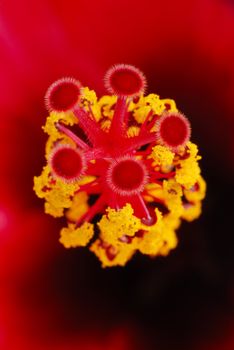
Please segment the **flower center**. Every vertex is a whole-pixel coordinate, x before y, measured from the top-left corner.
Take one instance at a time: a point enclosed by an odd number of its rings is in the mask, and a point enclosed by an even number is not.
[[[142,191],[146,182],[147,178],[147,172],[144,165],[138,160],[131,158],[127,159],[121,159],[113,162],[108,170],[107,179],[109,185],[112,190],[117,193],[124,196],[133,195],[138,193]]]
[[[50,165],[53,172],[55,176],[67,181],[72,181],[78,179],[81,174],[82,174],[84,167],[84,160],[81,153],[78,150],[66,145],[67,146],[61,146],[54,150],[51,156],[50,161]]]
[[[46,100],[46,104],[49,110],[53,110],[58,112],[67,111],[74,107],[78,101],[80,94],[80,90],[81,86],[79,82],[72,78],[64,78],[59,80],[52,84],[48,90],[45,98]]]
[[[34,189],[39,198],[45,198],[45,212],[55,217],[64,217],[69,225],[61,230],[60,242],[67,248],[82,247],[88,245],[90,250],[99,258],[103,266],[123,266],[137,251],[150,256],[166,256],[177,244],[176,230],[179,226],[182,219],[191,221],[199,216],[201,211],[201,201],[204,197],[206,185],[200,174],[198,149],[196,145],[189,141],[191,132],[189,120],[176,108],[175,101],[152,94],[144,96],[146,81],[144,74],[134,66],[123,64],[117,64],[110,68],[105,75],[105,86],[110,96],[105,95],[98,99],[94,90],[82,86],[78,81],[72,78],[62,78],[50,86],[46,94],[46,104],[50,114],[43,129],[49,136],[46,146],[46,157],[48,164],[44,167],[41,175],[34,178]],[[0,231],[1,229],[1,212],[0,214]]]

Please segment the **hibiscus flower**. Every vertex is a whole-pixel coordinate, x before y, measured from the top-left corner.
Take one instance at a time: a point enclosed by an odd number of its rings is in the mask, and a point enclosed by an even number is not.
[[[180,349],[193,348],[228,349],[233,347],[233,318],[231,312],[233,305],[233,236],[230,230],[233,180],[233,111],[234,73],[233,63],[234,9],[231,2],[218,0],[167,1],[163,2],[147,0],[143,3],[132,1],[63,1],[43,0],[39,2],[3,0],[0,6],[0,80],[1,86],[0,159],[0,347],[4,350],[54,349],[59,350],[112,348],[117,350],[128,349]],[[97,91],[101,95],[104,91],[102,77],[110,65],[123,62],[135,65],[145,72],[150,90],[164,97],[172,97],[191,121],[193,138],[201,150],[203,174],[208,184],[208,194],[201,219],[189,225],[184,224],[179,232],[180,246],[168,257],[153,261],[137,255],[124,269],[101,270],[95,258],[85,250],[67,251],[58,244],[58,231],[64,225],[43,213],[43,205],[33,192],[33,176],[40,173],[44,160],[45,137],[41,129],[47,115],[43,103],[45,91],[54,80],[64,76],[73,76]]]

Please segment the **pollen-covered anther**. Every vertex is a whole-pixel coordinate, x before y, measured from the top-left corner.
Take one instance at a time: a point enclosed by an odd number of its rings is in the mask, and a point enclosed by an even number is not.
[[[191,131],[190,124],[187,118],[183,114],[179,113],[164,113],[162,117],[158,120],[156,124],[157,128],[157,137],[159,142],[170,149],[175,152],[181,147],[185,146],[189,140],[191,135]]]
[[[55,177],[60,179],[66,182],[73,182],[79,179],[84,172],[86,167],[86,161],[84,156],[81,150],[74,148],[69,145],[60,145],[55,147],[50,155],[48,162],[51,169],[52,173]]]
[[[65,112],[70,110],[75,107],[79,100],[81,92],[82,85],[79,81],[73,78],[69,77],[65,77],[58,80],[53,83],[48,89],[45,96],[45,104],[48,111]]]
[[[112,191],[121,196],[128,196],[135,195],[143,191],[145,185],[146,185],[148,178],[148,173],[146,168],[142,161],[139,160],[132,157],[122,157],[112,161],[107,171],[107,175],[106,180],[109,187]]]
[[[133,97],[138,95],[144,93],[146,86],[146,79],[143,73],[137,68],[131,65],[123,64],[117,64],[110,68],[106,73],[104,80],[106,89],[109,93],[124,97]]]

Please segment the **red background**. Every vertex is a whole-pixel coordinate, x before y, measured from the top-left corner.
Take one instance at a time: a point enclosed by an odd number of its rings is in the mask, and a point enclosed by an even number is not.
[[[231,0],[152,1],[70,0],[42,0],[35,2],[28,0],[2,0],[0,4],[0,256],[0,349],[5,350],[71,350],[75,349],[90,350],[108,349],[119,350],[157,349],[161,350],[182,349],[230,350],[234,348],[234,313],[233,203],[234,143],[233,139],[234,49],[234,6]],[[101,269],[98,261],[87,250],[65,250],[57,243],[61,222],[43,214],[43,202],[36,197],[32,190],[32,177],[39,174],[44,161],[45,136],[41,129],[46,116],[43,100],[46,89],[57,78],[71,75],[97,91],[98,95],[104,94],[103,75],[112,64],[121,62],[135,65],[145,72],[150,92],[175,99],[180,110],[188,116],[192,125],[192,140],[198,143],[202,157],[201,166],[209,187],[202,217],[194,223],[183,224],[178,234],[180,241],[179,247],[167,258],[151,259],[138,255],[124,268]]]

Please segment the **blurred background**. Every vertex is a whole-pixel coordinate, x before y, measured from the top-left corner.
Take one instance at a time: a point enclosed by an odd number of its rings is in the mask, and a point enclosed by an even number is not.
[[[178,350],[234,350],[234,276],[233,233],[234,117],[233,112],[234,92],[234,3],[229,0],[163,0],[127,0],[88,0],[0,0],[0,262],[0,350],[7,350],[100,350]],[[189,224],[184,223],[178,232],[179,247],[166,258],[151,259],[137,254],[124,268],[101,269],[99,262],[87,249],[66,250],[57,242],[62,222],[44,214],[42,201],[32,192],[33,176],[39,174],[44,163],[44,147],[46,138],[41,129],[47,115],[43,100],[46,89],[55,80],[64,76],[73,76],[97,92],[99,96],[104,93],[103,74],[114,63],[127,63],[135,65],[145,72],[148,82],[148,92],[175,99],[178,107],[190,120],[192,127],[192,140],[200,146],[202,173],[209,185],[201,218]]]

